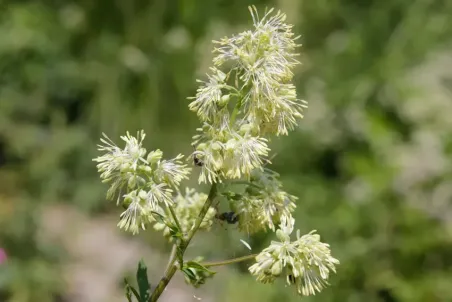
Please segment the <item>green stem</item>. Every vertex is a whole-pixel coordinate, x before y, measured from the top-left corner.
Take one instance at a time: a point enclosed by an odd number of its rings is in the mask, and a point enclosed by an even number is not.
[[[190,242],[199,228],[207,212],[211,206],[217,194],[217,184],[213,183],[211,187],[209,193],[208,197],[203,206],[199,214],[194,226],[190,231],[186,239],[185,240],[181,240],[174,253],[177,253],[177,249],[179,249],[179,253],[183,255],[188,247]],[[177,270],[179,266],[175,263],[177,257],[173,257],[173,259],[168,262],[168,268],[149,298],[149,302],[156,302],[161,295],[172,278]]]
[[[192,239],[194,235],[199,228],[206,214],[210,208],[217,194],[217,184],[213,183],[211,187],[206,201],[203,206],[203,207],[200,212],[194,226],[189,234],[188,238],[185,241],[184,252],[185,250]]]
[[[208,267],[220,266],[227,265],[231,264],[245,261],[250,260],[255,258],[258,254],[253,254],[249,255],[236,258],[220,261],[215,262],[211,262],[201,263],[203,266]]]
[[[166,271],[164,276],[161,279],[157,286],[154,290],[150,298],[149,297],[149,301],[153,302],[157,301],[160,296],[163,292],[177,270],[177,266],[175,265],[171,265],[171,267]]]
[[[237,115],[240,109],[241,105],[241,100],[239,99],[236,104],[231,115],[230,121],[230,125],[233,126]]]
[[[169,209],[172,217],[175,222],[176,225],[179,231],[181,232],[183,231],[180,224],[174,211],[173,207],[169,206]]]
[[[176,258],[177,244],[173,244],[169,259],[168,263],[166,267],[165,271],[168,271],[169,269],[173,264]]]

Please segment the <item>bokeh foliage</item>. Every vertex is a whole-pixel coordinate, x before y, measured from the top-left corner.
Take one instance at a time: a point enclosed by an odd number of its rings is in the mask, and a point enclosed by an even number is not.
[[[65,296],[65,285],[61,283],[59,264],[67,260],[62,247],[42,243],[36,225],[43,206],[65,202],[89,213],[94,220],[101,213],[117,211],[104,198],[105,187],[101,185],[92,162],[99,133],[106,132],[112,137],[142,128],[148,133],[147,147],[160,148],[168,154],[191,153],[190,141],[197,124],[196,116],[188,111],[186,97],[195,95],[196,79],[203,76],[211,58],[211,41],[250,25],[247,6],[254,3],[261,9],[268,5],[284,10],[302,37],[302,67],[296,72],[299,96],[310,102],[305,119],[293,135],[273,141],[271,146],[278,155],[273,161],[288,191],[298,196],[297,227],[306,232],[316,228],[342,263],[330,289],[306,301],[452,301],[451,272],[452,234],[452,171],[450,161],[452,141],[452,124],[449,116],[452,109],[452,2],[445,0],[405,0],[383,1],[320,0],[314,1],[281,0],[273,2],[232,0],[198,1],[191,0],[167,1],[24,1],[0,0],[0,246],[6,249],[9,257],[7,266],[0,267],[0,301],[53,301]],[[217,290],[217,301],[294,301],[299,299],[280,284],[272,287],[257,284],[248,276],[244,264]],[[215,257],[227,257],[244,251],[235,232],[225,236],[209,236],[222,249]],[[248,239],[254,249],[260,250],[270,239],[264,234]]]

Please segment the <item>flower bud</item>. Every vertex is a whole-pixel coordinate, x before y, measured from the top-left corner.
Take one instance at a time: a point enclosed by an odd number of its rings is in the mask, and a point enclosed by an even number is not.
[[[148,153],[147,159],[148,163],[153,164],[154,164],[161,160],[163,153],[161,150],[157,149],[157,150]]]
[[[134,199],[129,196],[128,196],[126,197],[125,197],[122,203],[122,205],[126,210],[130,204],[131,204],[133,200]]]
[[[135,187],[137,183],[137,177],[134,175],[135,176],[131,176],[128,181],[128,187],[131,189],[135,188]]]
[[[244,135],[250,132],[252,127],[251,126],[250,124],[245,124],[241,126],[239,130],[239,134]]]
[[[122,165],[121,163],[120,170],[123,173],[128,172],[130,171],[130,167],[131,167],[129,163],[123,163]]]
[[[272,262],[273,264],[273,259],[269,258],[267,258],[261,262],[260,265],[262,271],[266,271],[270,266],[271,268]]]
[[[237,142],[235,139],[231,139],[227,141],[225,145],[225,149],[228,150],[234,150],[236,146]]]
[[[156,231],[160,231],[166,228],[166,225],[162,223],[155,223],[154,226],[153,226]]]
[[[197,147],[196,149],[199,151],[204,151],[206,149],[207,145],[204,143],[200,143]]]
[[[269,44],[270,40],[269,34],[266,32],[262,33],[259,37],[259,41],[262,45],[267,44]]]
[[[211,149],[212,147],[212,150],[218,151],[222,149],[222,147],[220,143],[216,142],[214,144],[213,142]]]
[[[136,176],[136,182],[139,187],[143,187],[146,183],[145,179],[139,176]]]
[[[139,194],[138,192],[138,197],[141,199],[146,199],[147,197],[147,192],[143,190],[140,190]]]
[[[285,233],[279,229],[276,231],[276,235],[282,242],[286,242],[290,241],[290,239],[289,235]]]
[[[218,69],[216,69],[216,71],[218,78],[222,81],[224,81],[226,78],[226,74],[220,70]]]
[[[142,165],[142,170],[147,173],[151,173],[152,172],[152,168],[151,167],[146,165]]]
[[[279,276],[281,274],[282,270],[282,262],[280,261],[276,261],[273,265],[271,269],[271,271],[272,275],[277,276]]]
[[[222,107],[226,106],[228,103],[230,99],[230,95],[228,93],[227,95],[223,95],[218,102],[218,105]]]

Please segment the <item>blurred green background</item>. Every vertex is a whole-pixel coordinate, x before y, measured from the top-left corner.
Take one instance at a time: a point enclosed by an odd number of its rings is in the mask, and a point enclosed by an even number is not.
[[[298,227],[304,234],[316,228],[342,262],[327,291],[303,301],[391,302],[452,301],[452,64],[452,0],[290,0],[268,1],[220,0],[122,0],[36,1],[0,0],[0,247],[6,249],[8,261],[0,265],[0,300],[17,302],[74,301],[88,302],[123,301],[121,286],[123,277],[132,274],[138,259],[144,257],[148,262],[150,279],[155,283],[160,277],[169,248],[159,233],[149,232],[133,237],[116,230],[120,209],[105,200],[106,187],[100,183],[92,158],[97,156],[96,145],[102,131],[116,140],[126,131],[146,130],[146,148],[161,148],[168,157],[191,152],[190,142],[198,123],[195,114],[188,111],[186,97],[195,95],[196,78],[203,78],[210,64],[212,45],[210,41],[251,27],[247,5],[255,4],[261,12],[267,6],[281,8],[302,38],[302,65],[296,71],[296,83],[300,97],[309,101],[309,108],[299,128],[288,137],[273,139],[271,146],[277,154],[273,166],[281,175],[287,191],[299,197],[296,215]],[[246,271],[247,264],[220,269],[221,273],[199,290],[186,286],[179,275],[165,293],[163,301],[299,301],[293,289],[280,282],[273,286],[257,284]],[[210,259],[222,259],[249,253],[238,239],[246,239],[257,252],[272,239],[270,233],[248,238],[230,227],[215,225],[213,233],[198,236],[190,253],[203,255]],[[196,186],[195,180],[186,184]]]

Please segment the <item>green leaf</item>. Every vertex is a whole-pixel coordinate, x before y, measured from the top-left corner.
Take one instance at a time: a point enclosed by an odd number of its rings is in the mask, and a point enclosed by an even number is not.
[[[150,284],[148,280],[147,272],[147,268],[145,264],[143,259],[140,261],[138,265],[137,274],[136,274],[139,291],[140,300],[139,301],[143,302],[147,302],[150,296]]]
[[[187,267],[190,267],[200,271],[206,272],[210,274],[215,274],[216,272],[210,270],[206,267],[199,263],[194,261],[188,261],[186,264]]]
[[[171,237],[176,238],[174,239],[178,239],[182,238],[182,234],[181,230],[178,229],[176,225],[168,225],[169,229],[170,229],[170,233]]]
[[[130,286],[126,285],[125,289],[126,293],[125,294],[128,302],[132,302],[132,294]]]
[[[157,222],[162,223],[166,225],[167,225],[166,220],[165,222],[165,217],[159,213],[154,211],[151,211],[151,215],[152,213],[154,220],[155,218]]]
[[[164,216],[157,212],[153,211],[151,212],[155,220],[156,219],[157,222],[165,224],[170,230],[170,235],[177,240],[177,239],[181,239],[183,236],[182,230],[180,230],[177,226],[166,219],[165,218]]]
[[[189,267],[196,268],[194,269],[199,269],[203,270],[205,267],[199,263],[192,261],[188,261],[187,263],[186,261],[186,266]]]
[[[190,279],[191,279],[195,278],[196,274],[195,276],[196,271],[190,268],[187,268],[187,267],[183,269],[182,268],[182,272]]]
[[[136,290],[133,286],[131,286],[126,278],[124,278],[125,288],[126,293],[126,297],[129,302],[132,302],[132,294],[135,296],[138,301],[141,301],[139,293]]]
[[[192,285],[196,288],[205,283],[207,278],[211,278],[215,273],[215,272],[208,269],[204,266],[197,262],[193,261],[189,261],[184,264],[182,271],[184,275],[186,282]]]

